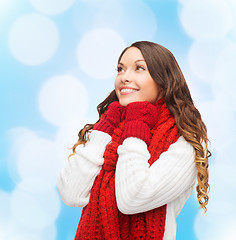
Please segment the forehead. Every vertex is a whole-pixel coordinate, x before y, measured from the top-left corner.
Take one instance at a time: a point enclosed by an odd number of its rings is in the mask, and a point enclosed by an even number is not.
[[[128,48],[122,56],[120,60],[120,63],[130,62],[134,62],[138,60],[144,60],[144,58],[141,52],[138,48],[134,47],[129,47],[131,48]]]

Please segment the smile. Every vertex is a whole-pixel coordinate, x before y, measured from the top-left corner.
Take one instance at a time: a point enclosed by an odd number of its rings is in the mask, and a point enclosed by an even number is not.
[[[138,90],[125,88],[120,91],[121,95],[125,95],[138,91]]]

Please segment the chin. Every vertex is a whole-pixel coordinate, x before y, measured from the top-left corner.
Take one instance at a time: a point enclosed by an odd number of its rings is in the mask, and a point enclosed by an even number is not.
[[[129,101],[122,99],[123,100],[120,99],[119,101],[120,105],[124,106],[125,107],[131,102],[133,101]]]
[[[129,103],[135,102],[139,101],[134,99],[132,100],[128,99],[130,100],[126,99],[121,99],[123,100],[119,100],[119,102],[122,106],[126,107]]]
[[[120,105],[125,107],[129,104],[124,102],[122,102],[124,101],[119,101]]]

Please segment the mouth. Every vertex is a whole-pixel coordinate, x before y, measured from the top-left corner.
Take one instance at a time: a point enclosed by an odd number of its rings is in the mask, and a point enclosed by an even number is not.
[[[139,91],[137,89],[129,88],[123,88],[120,90],[120,94],[123,95],[125,95],[133,93]]]

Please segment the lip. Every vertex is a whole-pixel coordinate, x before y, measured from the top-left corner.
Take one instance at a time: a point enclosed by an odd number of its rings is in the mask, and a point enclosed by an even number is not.
[[[120,91],[123,89],[128,89],[139,90],[136,88],[134,88],[126,86],[121,86]]]
[[[138,91],[138,89],[126,86],[122,86],[120,89],[120,95],[126,95],[134,93],[134,92]],[[136,91],[130,92],[121,92],[122,89],[131,89]]]

